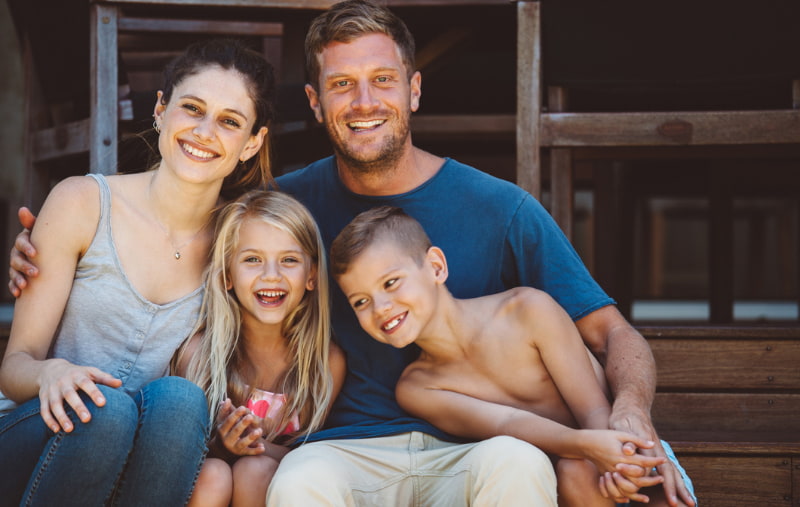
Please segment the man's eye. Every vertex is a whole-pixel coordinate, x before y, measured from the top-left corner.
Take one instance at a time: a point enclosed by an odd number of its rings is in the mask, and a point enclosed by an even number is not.
[[[333,84],[337,87],[344,87],[348,85],[350,81],[346,80],[340,80],[338,81],[337,81]]]
[[[381,76],[375,79],[375,80],[381,83],[385,83],[390,81],[390,78],[387,76]]]

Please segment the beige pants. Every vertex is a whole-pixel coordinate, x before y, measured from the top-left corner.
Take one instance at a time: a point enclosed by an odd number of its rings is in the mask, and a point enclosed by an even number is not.
[[[455,506],[556,506],[556,479],[550,460],[541,450],[514,438],[502,436],[475,443],[457,444],[442,441],[424,433],[412,432],[392,436],[351,440],[335,440],[310,443],[290,452],[282,461],[273,479],[267,495],[267,506],[281,507],[342,506],[410,507]]]

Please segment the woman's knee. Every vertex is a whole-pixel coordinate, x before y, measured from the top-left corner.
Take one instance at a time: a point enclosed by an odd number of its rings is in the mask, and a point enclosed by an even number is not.
[[[105,404],[97,407],[88,397],[84,397],[84,402],[91,414],[91,419],[86,425],[76,422],[76,432],[82,430],[92,434],[94,438],[118,442],[128,439],[132,440],[136,432],[138,421],[138,410],[132,398],[121,390],[102,385],[97,385],[105,399]]]
[[[199,386],[181,377],[170,376],[157,379],[144,386],[136,396],[136,400],[144,417],[142,421],[160,427],[178,426],[184,431],[196,430],[201,431],[207,430],[209,419],[208,407],[205,395]],[[180,414],[181,425],[175,425],[175,414]]]

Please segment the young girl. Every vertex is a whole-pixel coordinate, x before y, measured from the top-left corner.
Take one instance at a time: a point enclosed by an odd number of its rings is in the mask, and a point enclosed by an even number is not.
[[[208,398],[211,419],[218,422],[210,444],[210,456],[203,465],[190,506],[264,505],[268,486],[279,461],[290,450],[286,445],[321,427],[331,403],[341,387],[345,373],[345,359],[340,349],[330,341],[328,278],[323,244],[314,220],[302,204],[284,193],[253,191],[222,209],[217,222],[217,237],[206,279],[207,288],[196,333],[179,351],[174,362],[176,372],[203,387]]]

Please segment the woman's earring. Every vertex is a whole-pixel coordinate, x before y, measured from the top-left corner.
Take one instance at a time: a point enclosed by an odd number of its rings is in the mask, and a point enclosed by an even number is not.
[[[156,119],[155,118],[153,124],[153,129],[158,133],[156,134],[160,134],[161,131]]]

